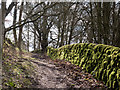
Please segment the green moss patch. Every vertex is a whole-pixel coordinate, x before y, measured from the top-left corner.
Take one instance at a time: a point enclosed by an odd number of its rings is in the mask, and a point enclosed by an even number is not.
[[[97,78],[100,80],[104,81],[104,82],[109,88],[113,88],[117,90],[119,90],[120,88],[120,48],[112,46],[101,44],[95,45],[97,44],[87,43],[77,43],[79,44],[66,45],[56,49],[49,47],[47,49],[47,54],[50,58],[54,60],[56,59],[60,59],[69,61],[74,64],[79,66],[86,70],[88,72],[92,74]]]

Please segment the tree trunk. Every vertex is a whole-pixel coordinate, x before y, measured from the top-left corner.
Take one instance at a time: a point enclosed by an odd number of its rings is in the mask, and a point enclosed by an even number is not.
[[[64,12],[63,17],[63,26],[61,34],[61,40],[60,47],[64,45],[64,38],[65,28],[66,24],[65,26],[66,22],[66,14]]]
[[[93,39],[94,37],[94,42],[97,43],[95,32],[94,20],[93,15],[92,3],[90,1],[90,13],[91,17],[90,15],[91,23],[91,28],[93,36],[91,38],[89,42],[92,43],[93,43]]]
[[[58,34],[57,39],[58,37],[56,48],[60,46],[59,44],[60,44],[59,40],[60,42],[60,37],[61,25],[61,20],[59,15],[58,17],[58,22],[60,23],[57,23],[58,30]]]
[[[110,2],[103,2],[103,22],[104,34],[103,33],[104,39],[104,44],[110,44],[109,37],[110,33],[109,35],[110,29],[109,25],[110,23]]]
[[[2,10],[0,6],[0,76],[3,76],[2,75],[2,51],[3,53],[2,49],[3,37],[2,38],[3,34],[1,33],[3,33],[2,20]],[[0,88],[2,88],[2,78],[0,77]]]
[[[58,27],[58,34],[57,39],[58,37],[56,48],[59,47],[60,35],[60,27]]]
[[[36,50],[36,29],[34,32],[34,50]]]
[[[71,21],[71,26],[69,38],[68,44],[70,44],[72,39],[73,30],[74,26],[74,18],[75,18],[73,14],[72,23]]]
[[[102,22],[101,17],[101,2],[98,2],[97,5],[97,21],[98,33],[98,42],[99,44],[102,43],[102,33],[101,35],[102,31],[102,24],[101,20]]]
[[[1,78],[2,74],[2,60],[3,46],[3,41],[4,37],[3,39],[4,28],[5,18],[5,13],[6,3],[1,1],[0,4],[1,2],[0,13],[0,88],[2,88],[2,76]]]
[[[77,10],[78,4],[76,4],[74,11],[72,12],[71,19],[72,21],[71,21],[71,25],[70,25],[70,35],[69,35],[69,41],[68,42],[69,45],[71,43],[72,37],[73,36],[73,30],[74,30],[74,27],[78,20],[77,21],[75,19],[77,14],[77,11],[76,10]],[[76,22],[75,21],[76,21]]]
[[[38,49],[40,49],[41,41],[41,31],[39,34],[39,39],[38,37],[39,40],[38,45]]]
[[[18,47],[20,51],[22,51],[21,48],[22,35],[22,32],[23,26],[20,26],[19,29],[19,34],[18,43]],[[20,10],[19,15],[19,21],[21,21],[23,8],[24,1],[23,3],[22,1]],[[18,23],[21,24],[21,23],[22,22]]]
[[[68,28],[66,31],[65,42],[66,40],[66,46],[68,43]]]
[[[119,8],[117,18],[118,16],[117,24],[117,28],[116,37],[116,41],[115,45],[119,47],[120,47],[120,2],[119,4]]]
[[[115,10],[115,2],[113,2],[113,6],[112,11],[113,12],[112,16],[113,20],[112,31],[112,45],[115,45],[115,40],[116,42],[115,35],[115,34],[117,30],[116,26],[117,24],[117,18]]]
[[[40,44],[41,42],[38,37],[38,48],[40,51]]]
[[[16,22],[17,16],[17,2],[14,9],[14,15],[13,22],[13,26]],[[13,31],[14,38],[15,44],[16,47],[17,45],[17,37],[16,32],[16,28],[14,28]]]
[[[49,33],[46,26],[47,24],[47,17],[45,16],[43,16],[43,25],[42,36],[41,45],[42,49],[42,53],[45,54],[47,50],[48,42],[48,33]]]
[[[27,40],[28,38],[27,45],[27,49],[29,53],[29,24],[28,22],[28,26],[27,30],[28,28],[27,35]]]

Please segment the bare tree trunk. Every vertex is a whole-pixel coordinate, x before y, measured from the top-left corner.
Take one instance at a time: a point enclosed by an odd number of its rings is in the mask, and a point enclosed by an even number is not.
[[[66,17],[64,12],[63,19],[63,26],[61,34],[61,40],[60,47],[64,45],[64,38],[65,28],[66,24],[65,26],[66,22]]]
[[[14,9],[14,13],[13,24],[17,23],[16,22],[17,16],[17,2]],[[13,31],[14,38],[15,44],[16,47],[17,45],[17,37],[16,32],[16,28],[14,28]]]
[[[27,41],[28,39],[27,44],[27,49],[29,53],[29,24],[28,22],[28,26],[27,30],[28,28],[27,35]]]
[[[12,2],[11,3],[7,9],[6,10],[6,4],[7,0],[4,0],[4,4],[3,2],[4,5],[2,6],[5,6],[4,9],[4,15],[5,13],[4,18],[5,20],[5,18],[10,12],[15,5],[15,4],[16,3]],[[4,29],[4,39],[6,34],[5,30]],[[2,1],[3,0],[1,0],[1,1]],[[5,27],[4,26],[4,28],[5,28]]]
[[[22,35],[22,31],[23,27],[22,25],[19,29],[19,34],[18,43],[18,47],[20,51],[22,51],[21,48]],[[20,10],[19,15],[19,21],[21,21],[23,8],[24,1],[23,3],[22,1]],[[22,22],[18,23],[21,24],[21,23]]]
[[[70,44],[72,39],[73,31],[73,29],[74,25],[73,27],[74,23],[74,18],[75,18],[73,14],[72,23],[71,21],[71,26],[69,38],[68,44]]]
[[[39,39],[38,44],[38,48],[40,51],[40,43],[41,43]]]
[[[34,50],[36,50],[36,29],[34,32]]]
[[[57,39],[58,37],[56,48],[59,47],[60,35],[60,27],[58,27],[58,34]]]
[[[2,20],[2,10],[0,6],[0,89],[2,89],[2,76],[1,78],[2,74],[2,49],[3,37],[2,38],[3,34],[1,33],[3,33]]]
[[[103,23],[104,33],[103,37],[104,35],[104,44],[110,44],[109,37],[110,33],[109,35],[110,29],[109,25],[110,19],[110,2],[103,2]]]
[[[113,20],[112,31],[112,45],[115,45],[115,40],[116,42],[115,38],[115,34],[117,30],[116,25],[117,25],[116,21],[117,23],[117,16],[115,10],[115,2],[113,2],[113,6],[112,10],[113,12],[112,16]]]
[[[68,29],[67,29],[65,38],[66,44],[67,46],[68,42]]]
[[[5,26],[4,28],[5,18],[5,13],[6,3],[1,1],[0,4],[1,2],[0,11],[0,89],[2,89],[2,57],[3,49],[3,45],[4,33],[3,35],[4,31]]]
[[[119,47],[120,47],[120,2],[119,4],[119,8],[117,18],[118,16],[117,24],[117,28],[116,37],[116,41],[115,45]]]
[[[98,33],[98,43],[102,43],[102,33],[101,35],[102,31],[102,24],[101,20],[102,22],[101,17],[101,2],[98,2],[97,5],[97,21]]]
[[[95,32],[94,20],[93,15],[92,3],[90,1],[90,12],[91,18],[90,16],[91,20],[91,28],[93,36],[92,38],[91,36],[90,43],[93,43],[93,39],[94,37],[94,42],[97,43]]]
[[[42,36],[41,45],[42,49],[42,53],[45,54],[47,50],[48,42],[48,31],[46,27],[47,23],[47,17],[45,16],[43,16],[44,22],[43,20],[43,25]]]
[[[72,39],[74,27],[75,23],[75,19],[77,12],[76,10],[78,6],[78,4],[76,4],[73,14],[71,15],[72,17],[71,25],[69,26],[71,26],[69,38],[68,44],[70,44]],[[77,24],[77,21],[76,22]]]
[[[57,39],[58,37],[56,48],[60,46],[59,44],[60,38],[61,25],[61,20],[59,16],[58,17],[59,20],[57,21],[60,23],[57,23],[58,29],[58,34]]]
[[[38,40],[39,40],[38,44],[38,48],[40,51],[41,39],[41,33],[40,31],[39,36]]]

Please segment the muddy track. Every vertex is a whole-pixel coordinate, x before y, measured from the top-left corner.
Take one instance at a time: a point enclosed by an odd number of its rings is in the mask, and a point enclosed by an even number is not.
[[[37,67],[35,71],[37,71],[35,73],[36,77],[35,75],[36,78],[34,79],[36,79],[38,83],[39,84],[34,87],[41,88],[67,88],[71,86],[69,85],[73,83],[69,80],[69,84],[68,82],[65,74],[62,72],[61,71],[58,66],[57,68],[54,64],[50,64],[50,61],[47,60],[43,58],[37,58],[37,60],[32,60],[32,63]]]
[[[75,66],[69,63],[70,62],[59,61],[61,60],[56,60],[54,61],[50,59],[47,57],[41,57],[37,54],[31,54],[31,57],[36,59],[32,60],[30,60],[36,67],[35,69],[35,73],[34,78],[37,83],[33,85],[33,88],[81,88],[85,90],[90,90],[94,88],[96,88],[93,90],[107,90],[106,86],[102,84],[103,83],[97,81],[97,80],[92,77],[93,76],[89,74],[84,72],[80,69],[80,67]]]

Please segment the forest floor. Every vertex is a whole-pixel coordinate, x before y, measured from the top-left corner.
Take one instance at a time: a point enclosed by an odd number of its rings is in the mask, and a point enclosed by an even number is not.
[[[57,88],[70,89],[71,90],[71,88],[81,88],[81,90],[107,90],[107,87],[101,82],[97,80],[90,74],[86,72],[79,67],[74,65],[67,61],[63,60],[51,60],[48,56],[27,52],[24,51],[20,57],[20,55],[17,48],[15,48],[8,44],[7,44],[5,45],[4,46],[4,51],[3,56],[4,54],[3,61],[3,78],[2,82],[3,88],[44,88]]]

